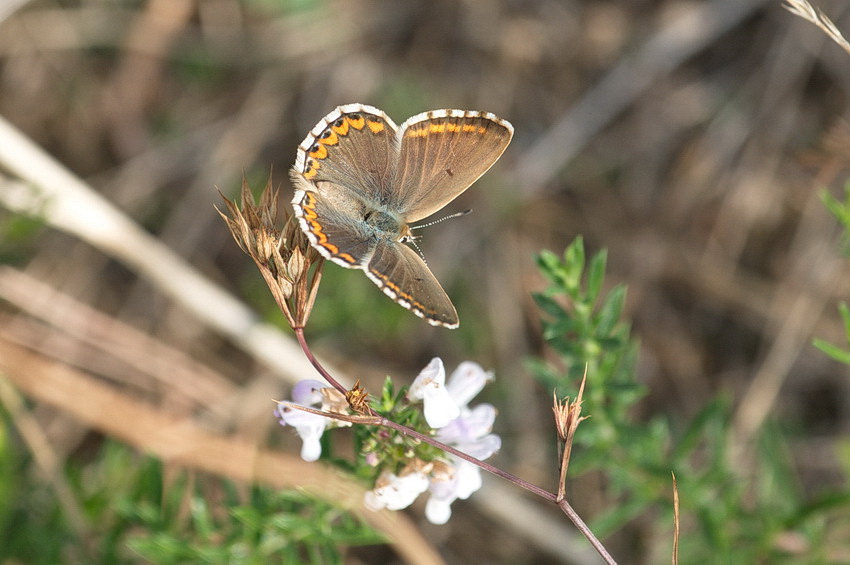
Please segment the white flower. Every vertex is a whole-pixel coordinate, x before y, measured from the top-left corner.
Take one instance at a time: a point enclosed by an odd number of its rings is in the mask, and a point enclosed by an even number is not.
[[[487,459],[501,447],[501,438],[491,433],[497,411],[491,404],[482,404],[470,409],[468,404],[494,376],[476,363],[467,361],[460,364],[445,384],[445,368],[440,358],[434,358],[422,371],[411,386],[407,397],[413,401],[422,400],[424,405],[423,409],[427,423],[437,431],[436,439],[480,460]],[[445,524],[451,516],[451,503],[458,499],[466,499],[481,487],[482,481],[479,467],[465,460],[449,455],[446,462],[437,463],[429,474],[429,486],[430,495],[425,511],[427,519],[434,524]],[[370,496],[375,497],[379,491],[377,487]],[[408,504],[414,500],[415,496],[410,498]]]
[[[480,460],[485,460],[494,454],[502,446],[500,437],[491,433],[497,412],[492,404],[481,404],[471,409],[467,405],[493,377],[491,373],[485,372],[481,366],[476,363],[467,361],[462,363],[452,374],[446,387],[450,396],[459,409],[461,415],[437,431],[436,439]],[[466,499],[482,486],[481,471],[479,467],[465,460],[449,455],[450,473],[433,474],[429,488],[431,495],[426,506],[426,516],[431,523],[442,524],[447,522],[451,515],[451,503],[458,499]]]
[[[327,395],[322,393],[322,389],[329,388],[323,383],[316,380],[301,380],[294,386],[291,393],[294,403],[279,403],[275,410],[275,414],[278,418],[281,425],[288,425],[294,428],[302,440],[301,458],[309,462],[315,461],[321,456],[321,437],[326,428],[332,425],[336,425],[336,421],[319,415],[303,411],[286,404],[298,404],[304,406],[325,408],[324,404],[327,402]]]
[[[490,433],[496,414],[495,408],[488,404],[482,404],[472,409],[465,409],[462,416],[437,432],[436,438],[442,442],[452,446],[480,460],[485,460],[494,454],[501,447],[501,440],[499,436]],[[482,486],[481,469],[468,461],[449,455],[450,472],[446,474],[433,474],[429,488],[431,494],[425,509],[427,519],[434,524],[445,524],[451,516],[451,503],[458,499],[466,499]]]
[[[500,444],[491,450],[485,443],[488,437],[499,439],[497,435],[490,435],[497,412],[493,405],[484,403],[472,409],[465,409],[462,415],[443,428],[437,431],[436,437],[440,441],[454,446],[468,454],[480,459],[486,459],[499,448]]]
[[[329,422],[328,418],[299,410],[281,402],[276,409],[276,414],[279,418],[281,425],[288,425],[294,428],[302,440],[301,456],[305,461],[314,462],[321,456],[321,437]]]
[[[451,516],[451,503],[458,499],[466,499],[481,487],[482,481],[479,467],[464,460],[454,460],[450,476],[432,476],[431,482],[429,486],[430,496],[425,509],[426,518],[433,524],[445,524]]]
[[[459,406],[451,397],[445,385],[445,370],[441,359],[435,357],[418,375],[409,389],[408,396],[413,401],[422,400],[424,405],[424,413],[427,424],[435,429],[441,428],[459,416],[460,412]]]
[[[418,471],[414,471],[399,477],[392,473],[383,473],[376,482],[376,486],[373,490],[366,493],[364,500],[365,506],[371,510],[376,511],[385,508],[392,510],[399,510],[407,507],[423,492],[429,488],[429,479],[427,475]]]

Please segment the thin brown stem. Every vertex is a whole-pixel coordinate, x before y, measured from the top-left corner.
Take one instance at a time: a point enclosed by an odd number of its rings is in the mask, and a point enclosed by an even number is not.
[[[559,467],[559,475],[558,490],[556,498],[557,503],[565,499],[566,493],[566,478],[569,460],[570,458],[570,445],[562,446],[562,455]]]
[[[312,353],[305,339],[303,327],[295,327],[294,331],[298,341],[303,351],[310,362],[317,371],[331,386],[344,395],[348,392],[346,388],[335,379],[321,364]]]
[[[592,532],[586,524],[565,499],[561,499],[557,504],[576,527],[586,538],[605,561],[608,565],[616,565],[616,562],[604,546]]]

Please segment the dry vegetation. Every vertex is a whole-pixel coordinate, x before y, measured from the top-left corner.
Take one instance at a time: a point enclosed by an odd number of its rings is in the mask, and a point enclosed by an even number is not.
[[[552,395],[527,376],[522,360],[545,354],[531,292],[543,286],[532,257],[543,247],[559,252],[576,236],[609,253],[608,284],[628,284],[627,314],[640,341],[640,379],[650,390],[644,411],[684,423],[718,393],[735,398],[735,446],[744,445],[768,417],[795,431],[790,448],[804,485],[838,485],[842,475],[834,450],[836,439],[850,427],[847,371],[810,345],[816,335],[839,344],[845,339],[836,304],[850,295],[848,262],[840,256],[840,230],[818,197],[822,187],[840,195],[848,172],[848,130],[842,125],[850,89],[850,57],[812,26],[770,1],[551,0],[454,2],[216,0],[70,1],[32,0],[0,5],[0,116],[86,183],[58,174],[7,133],[1,137],[0,366],[8,428],[20,434],[73,517],[78,501],[65,491],[59,467],[66,458],[87,457],[99,437],[109,435],[179,466],[285,487],[296,477],[312,477],[307,488],[358,501],[358,486],[345,486],[297,460],[297,442],[273,420],[271,398],[282,398],[293,379],[314,376],[291,340],[251,261],[239,251],[214,208],[219,190],[235,196],[243,172],[259,187],[271,168],[286,200],[296,146],[319,119],[340,103],[361,102],[382,108],[398,122],[433,107],[489,110],[511,121],[517,130],[512,145],[494,168],[447,211],[474,208],[474,214],[428,229],[421,244],[430,264],[459,308],[460,330],[434,329],[391,303],[361,274],[328,265],[308,333],[317,351],[351,382],[357,377],[376,390],[386,373],[406,384],[433,355],[451,365],[468,358],[495,369],[503,448],[497,463],[531,481],[551,488],[557,476],[548,404]],[[556,513],[499,512],[522,496],[500,486],[459,507],[450,526],[417,531],[420,512],[391,527],[405,560],[429,562],[425,539],[456,563],[492,550],[469,540],[503,540],[499,560],[539,555],[538,562],[569,563],[569,526]],[[11,213],[33,182],[47,192],[44,229],[27,226]],[[649,544],[669,549],[669,540],[641,540],[639,527],[611,547],[627,563]],[[606,501],[599,485],[588,481],[578,504],[585,513]],[[847,3],[823,1],[821,6],[841,29],[850,29]],[[370,517],[379,528],[389,528],[387,515]],[[532,536],[555,527],[558,537]],[[80,531],[96,529],[78,516]]]

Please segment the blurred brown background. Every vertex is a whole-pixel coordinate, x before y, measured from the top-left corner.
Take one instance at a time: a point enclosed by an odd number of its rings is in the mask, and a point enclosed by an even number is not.
[[[216,188],[234,197],[243,172],[259,188],[271,169],[286,202],[292,196],[287,172],[306,133],[337,105],[355,101],[380,107],[399,123],[415,113],[438,108],[486,109],[512,122],[517,134],[500,162],[445,212],[474,208],[474,214],[427,229],[420,246],[458,308],[462,327],[454,331],[432,328],[388,300],[360,273],[328,265],[308,334],[315,350],[342,374],[376,388],[387,373],[405,384],[435,355],[451,367],[468,358],[496,371],[497,381],[488,397],[501,409],[497,432],[505,439],[498,463],[537,484],[553,488],[556,475],[547,403],[551,394],[534,383],[523,368],[523,358],[545,353],[530,292],[543,288],[532,257],[544,247],[559,253],[579,234],[591,251],[609,250],[608,285],[628,285],[627,315],[640,342],[640,380],[650,388],[645,410],[684,422],[720,392],[735,397],[740,422],[755,427],[769,416],[800,432],[792,447],[805,481],[825,483],[838,478],[832,441],[848,430],[847,371],[811,346],[812,337],[844,342],[836,304],[850,294],[837,226],[818,198],[822,187],[840,195],[847,172],[847,142],[834,135],[846,113],[850,56],[775,1],[523,0],[440,1],[164,0],[112,2],[36,0],[0,3],[0,115],[205,277],[249,305],[261,320],[284,327],[251,260],[236,247],[213,206],[221,203]],[[47,227],[20,237],[7,228],[0,246],[0,332],[1,338],[90,374],[126,393],[180,415],[199,414],[210,429],[234,431],[258,445],[284,442],[292,454],[298,445],[274,426],[269,399],[284,397],[290,379],[314,376],[277,348],[278,367],[258,360],[249,347],[178,299],[181,290],[192,296],[195,283],[154,260],[143,242],[117,228],[83,242],[75,228]],[[426,533],[462,557],[465,531],[493,540],[499,528],[515,530],[472,503],[459,503],[453,524]],[[62,412],[61,399],[36,407],[60,457],[73,455],[90,428]],[[254,321],[211,300],[201,305],[248,340]],[[25,176],[9,168],[19,150],[5,146],[0,191],[8,191]],[[825,0],[819,3],[841,29],[850,29],[846,2]],[[528,550],[520,536],[505,544],[505,556]],[[75,218],[93,229],[104,226],[78,212]],[[3,224],[12,225],[11,213],[0,208]],[[163,280],[182,288],[164,291]],[[569,531],[562,516],[552,521]]]

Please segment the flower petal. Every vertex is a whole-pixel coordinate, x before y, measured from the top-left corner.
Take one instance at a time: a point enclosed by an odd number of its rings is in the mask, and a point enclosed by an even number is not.
[[[325,383],[314,379],[305,379],[297,382],[292,388],[291,395],[292,400],[296,403],[308,406],[320,405],[323,401],[323,397],[320,390],[329,386]]]
[[[472,409],[462,410],[461,416],[439,430],[437,436],[439,440],[450,444],[473,442],[491,432],[497,413],[493,405],[485,403],[478,405]]]
[[[425,388],[435,382],[442,386],[445,382],[445,370],[441,358],[434,357],[429,363],[418,375],[412,384],[408,392],[408,396],[412,401],[423,400]]]
[[[384,508],[392,510],[399,510],[407,507],[423,492],[428,488],[429,478],[423,473],[416,472],[400,477],[391,473],[382,475],[377,482],[382,486],[377,486],[364,496],[364,503],[368,509],[377,510]]]
[[[466,499],[472,494],[481,488],[482,484],[481,469],[478,467],[466,461],[460,461],[456,468],[457,484],[456,493],[458,498],[462,499]]]
[[[302,437],[302,447],[300,455],[303,460],[307,462],[313,462],[319,459],[321,455],[321,433],[318,436]]]
[[[460,415],[460,411],[457,405],[450,396],[445,386],[445,371],[442,361],[438,358],[434,358],[420,373],[411,386],[407,396],[412,400],[422,400],[424,404],[423,411],[427,422],[433,429],[438,429],[446,425]]]
[[[460,407],[464,407],[483,389],[487,382],[493,379],[493,374],[485,371],[479,364],[471,361],[465,361],[458,366],[449,378],[447,386],[449,393],[455,401]]]
[[[447,425],[454,420],[460,415],[460,410],[443,386],[426,388],[423,404],[423,410],[426,421],[431,428],[439,429]]]
[[[447,501],[436,498],[432,496],[426,503],[425,514],[429,522],[436,525],[442,525],[448,522],[448,521],[451,516],[451,501]]]
[[[332,420],[322,416],[294,408],[284,403],[280,403],[276,411],[281,425],[288,425],[294,427],[303,442],[301,456],[306,461],[316,461],[321,454],[321,448],[320,439],[325,429]]]

